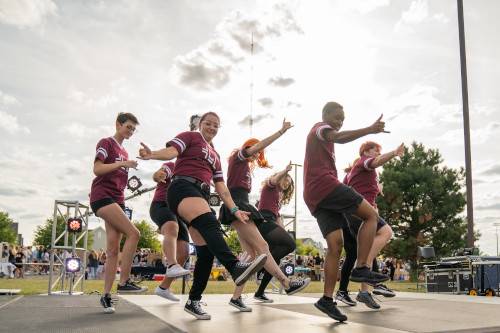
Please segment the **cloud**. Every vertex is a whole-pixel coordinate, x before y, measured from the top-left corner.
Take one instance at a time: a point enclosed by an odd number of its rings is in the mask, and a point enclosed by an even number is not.
[[[19,101],[14,97],[5,93],[0,90],[0,104],[7,106],[14,105],[18,105],[19,103]]]
[[[5,112],[0,110],[0,129],[4,129],[7,132],[11,134],[15,134],[19,132],[27,134],[31,133],[30,132],[29,128],[20,125],[16,116],[11,115]]]
[[[477,206],[476,209],[479,210],[500,210],[500,203],[496,203],[494,204],[481,206]]]
[[[429,5],[428,0],[415,0],[411,2],[410,6],[407,10],[403,12],[400,19],[396,24],[394,28],[394,32],[408,32],[412,31],[411,25],[415,25],[429,20],[436,21],[440,23],[446,23],[450,21],[444,14],[440,13],[430,16],[429,13]]]
[[[495,165],[493,166],[492,166],[486,170],[482,172],[481,173],[481,174],[486,175],[500,175],[500,165]]]
[[[294,83],[296,81],[292,78],[285,78],[276,76],[278,77],[269,78],[268,83],[271,85],[279,87],[286,87]]]
[[[288,107],[292,107],[299,108],[303,106],[299,103],[291,101],[288,101],[286,105]]]
[[[272,117],[273,116],[269,113],[261,115],[254,116],[253,118],[253,125],[255,125],[256,124],[264,119]],[[247,116],[237,123],[241,126],[249,126],[252,118],[249,116]]]
[[[260,98],[258,101],[262,106],[268,108],[272,106],[273,104],[273,100],[271,98],[267,97],[263,98]]]
[[[26,27],[33,27],[42,23],[45,18],[51,15],[55,15],[57,11],[57,6],[52,0],[17,0],[13,1],[9,0],[0,0],[0,23],[17,26],[21,28]]]
[[[491,137],[498,133],[500,128],[500,123],[493,122],[482,128],[476,129],[472,129],[470,134],[471,138],[471,143],[475,145],[479,145],[484,144],[489,141]],[[436,138],[437,140],[446,142],[451,145],[463,145],[464,136],[464,132],[462,128],[451,130],[446,132],[442,135]]]
[[[256,55],[265,51],[268,43],[289,33],[303,33],[292,13],[286,5],[274,5],[270,12],[259,13],[251,17],[237,11],[233,11],[220,22],[216,27],[214,35],[211,39],[188,53],[176,57],[170,72],[174,80],[181,85],[197,90],[210,91],[221,89],[229,83],[234,72],[240,71],[240,67],[250,58],[252,53]]]
[[[348,0],[350,1],[341,2],[341,4],[344,8],[355,11],[359,12],[361,14],[366,14],[371,12],[381,7],[384,7],[389,5],[390,4],[390,0]]]
[[[8,187],[2,186],[2,188],[0,188],[0,196],[10,197],[17,196],[23,197],[26,196],[36,195],[39,191],[29,188],[25,188],[17,187],[19,188],[12,187]]]

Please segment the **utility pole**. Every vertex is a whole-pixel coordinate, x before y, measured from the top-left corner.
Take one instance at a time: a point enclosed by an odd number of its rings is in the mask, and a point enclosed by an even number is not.
[[[499,252],[499,243],[498,232],[498,228],[500,225],[500,223],[499,222],[495,222],[494,224],[493,222],[493,226],[495,226],[496,234],[496,256],[499,256],[500,255]]]
[[[294,185],[295,183],[294,191],[294,214],[293,229],[295,233],[295,237],[297,238],[297,181],[298,171],[298,167],[302,167],[302,165],[294,163],[291,163],[292,166],[294,166]]]

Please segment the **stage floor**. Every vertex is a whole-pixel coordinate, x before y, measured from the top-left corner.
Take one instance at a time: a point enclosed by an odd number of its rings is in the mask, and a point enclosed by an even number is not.
[[[355,307],[340,306],[350,319],[345,323],[338,323],[315,309],[313,305],[319,295],[305,294],[289,297],[282,295],[268,294],[276,301],[271,304],[262,304],[255,301],[249,295],[245,302],[253,308],[253,313],[242,313],[227,304],[231,295],[205,295],[203,301],[207,303],[206,309],[213,318],[208,321],[197,320],[182,310],[187,296],[183,295],[180,303],[171,302],[156,296],[146,295],[121,296],[114,315],[103,314],[96,295],[72,296],[0,296],[0,332],[76,332],[80,333],[93,332],[146,332],[150,333],[163,332],[243,333],[300,332],[348,332],[352,333],[365,332],[373,333],[392,332],[500,332],[500,298],[472,297],[468,296],[398,293],[397,297],[390,299],[381,297],[382,310],[372,310],[361,304]]]

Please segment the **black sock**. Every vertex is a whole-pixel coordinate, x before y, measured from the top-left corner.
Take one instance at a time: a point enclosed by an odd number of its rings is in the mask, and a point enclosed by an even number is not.
[[[333,299],[334,298],[323,295],[323,300],[328,301],[332,301],[333,303]]]
[[[167,289],[160,286],[157,287],[161,288],[160,289],[165,290]]]
[[[176,264],[171,264],[170,266],[169,264],[167,268],[170,268]]]

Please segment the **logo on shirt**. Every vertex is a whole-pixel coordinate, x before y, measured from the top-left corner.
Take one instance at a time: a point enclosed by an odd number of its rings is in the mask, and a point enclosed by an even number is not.
[[[202,153],[204,154],[204,158],[211,166],[214,170],[216,169],[216,165],[218,161],[218,158],[215,152],[206,146],[202,148]]]

